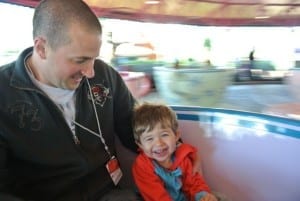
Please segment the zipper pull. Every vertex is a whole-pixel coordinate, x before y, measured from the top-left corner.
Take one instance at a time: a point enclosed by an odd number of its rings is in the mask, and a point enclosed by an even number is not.
[[[74,133],[73,135],[73,139],[75,144],[78,145],[80,144],[80,140],[78,138]]]

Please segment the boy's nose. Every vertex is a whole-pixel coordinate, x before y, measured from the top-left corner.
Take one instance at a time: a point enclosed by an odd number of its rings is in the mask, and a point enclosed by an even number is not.
[[[157,138],[155,141],[156,146],[157,145],[159,145],[163,144],[163,141],[159,138]]]

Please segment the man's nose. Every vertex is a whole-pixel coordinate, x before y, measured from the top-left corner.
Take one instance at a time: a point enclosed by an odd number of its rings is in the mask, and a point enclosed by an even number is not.
[[[95,73],[94,68],[94,61],[90,62],[86,65],[84,69],[81,70],[81,72],[85,77],[90,78],[94,77]]]

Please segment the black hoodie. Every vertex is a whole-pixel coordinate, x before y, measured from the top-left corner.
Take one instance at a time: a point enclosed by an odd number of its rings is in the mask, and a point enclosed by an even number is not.
[[[105,164],[110,159],[100,138],[81,128],[76,126],[76,134],[81,144],[75,144],[72,133],[62,113],[52,100],[42,91],[33,84],[25,68],[25,58],[32,53],[32,48],[25,49],[16,61],[0,68],[0,190],[0,201],[5,197],[5,201],[18,200],[8,196],[14,196],[22,200],[39,201],[72,201],[95,200],[102,196],[108,190],[114,186],[105,168]],[[115,137],[119,136],[122,143],[133,151],[137,150],[132,133],[131,121],[132,109],[135,101],[118,72],[100,60],[96,60],[94,65],[95,77],[88,80],[91,86],[102,133],[111,153],[115,155]],[[97,123],[90,96],[87,81],[84,79],[76,91],[76,121],[88,128],[98,133]]]

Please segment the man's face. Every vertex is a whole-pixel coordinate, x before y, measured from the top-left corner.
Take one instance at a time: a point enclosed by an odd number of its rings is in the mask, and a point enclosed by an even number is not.
[[[65,45],[58,47],[54,50],[47,46],[45,62],[44,74],[46,83],[52,86],[65,89],[74,90],[78,87],[83,77],[91,78],[94,77],[94,61],[99,55],[101,43],[101,34],[94,32],[88,32],[81,29],[79,25],[74,25],[70,28],[69,35],[72,41]]]

